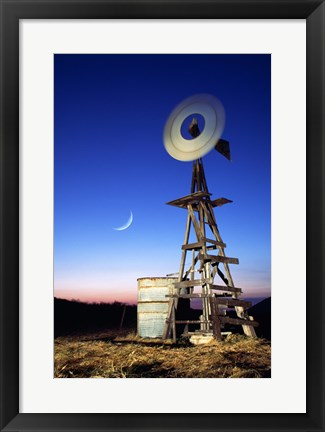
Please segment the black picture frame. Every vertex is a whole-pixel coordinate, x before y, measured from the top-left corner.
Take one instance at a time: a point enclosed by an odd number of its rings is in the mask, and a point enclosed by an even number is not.
[[[1,109],[0,113],[1,137],[0,177],[1,185],[1,211],[0,216],[1,242],[0,246],[1,280],[0,302],[1,312],[1,394],[1,431],[70,431],[74,430],[109,431],[179,431],[183,430],[200,431],[324,431],[324,275],[324,74],[325,47],[324,38],[324,23],[325,11],[324,2],[319,0],[205,0],[201,1],[179,0],[170,1],[136,0],[132,1],[86,0],[0,0],[1,12]],[[128,414],[19,414],[19,407],[19,19],[96,19],[100,18],[183,19],[189,18],[202,19],[306,19],[307,33],[307,291],[307,414],[302,414]],[[297,211],[304,211],[304,206],[297,202]],[[216,390],[216,403],[221,396]],[[295,318],[300,319],[297,311]]]

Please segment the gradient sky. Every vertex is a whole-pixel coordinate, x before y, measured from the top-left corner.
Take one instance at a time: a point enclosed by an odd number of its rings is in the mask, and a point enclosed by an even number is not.
[[[190,193],[192,162],[181,162],[174,159],[166,152],[162,140],[164,125],[172,109],[185,98],[197,93],[210,93],[222,100],[226,113],[226,125],[222,137],[231,142],[232,163],[213,150],[203,158],[208,185],[212,198],[225,197],[234,201],[215,210],[218,225],[223,241],[227,244],[226,255],[239,258],[240,265],[230,265],[235,285],[244,288],[244,297],[266,297],[270,295],[271,280],[270,257],[270,237],[271,75],[271,55],[75,55],[57,54],[54,59],[55,74],[54,125],[55,214],[54,235],[55,279],[54,293],[57,297],[87,301],[119,301],[135,303],[137,295],[137,278],[165,276],[178,271],[186,221],[186,211],[164,203]],[[112,228],[125,224],[132,210],[134,217],[132,225],[124,231],[117,231]]]

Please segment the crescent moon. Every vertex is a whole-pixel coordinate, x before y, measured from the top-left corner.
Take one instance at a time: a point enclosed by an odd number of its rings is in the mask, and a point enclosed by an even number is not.
[[[132,223],[133,221],[133,215],[131,210],[130,212],[130,216],[127,222],[123,225],[119,227],[113,229],[120,231],[127,229]]]

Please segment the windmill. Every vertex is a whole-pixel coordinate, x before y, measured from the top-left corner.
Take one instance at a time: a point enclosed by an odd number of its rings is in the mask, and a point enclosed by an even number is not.
[[[212,199],[208,188],[204,170],[202,157],[214,148],[230,161],[230,149],[229,142],[220,138],[224,129],[225,119],[225,112],[222,104],[216,97],[206,94],[198,94],[184,100],[172,111],[166,123],[164,131],[164,144],[167,151],[173,158],[182,161],[193,161],[191,187],[190,194],[166,203],[187,210],[187,219],[177,282],[174,283],[173,293],[169,295],[168,311],[163,333],[163,339],[172,338],[175,342],[177,338],[177,325],[183,326],[185,335],[211,336],[221,341],[222,331],[226,324],[242,326],[244,332],[247,336],[256,337],[254,328],[259,324],[246,312],[252,303],[239,299],[242,289],[235,286],[232,277],[229,264],[240,264],[237,258],[228,257],[225,252],[226,246],[221,237],[214,212],[214,208],[233,202],[226,198]],[[178,305],[184,298],[201,302],[202,314],[198,320],[178,318]],[[189,129],[192,139],[184,138],[181,131],[182,124],[188,117],[192,118]],[[204,129],[200,131],[196,117],[197,113],[201,115],[205,122]],[[191,228],[194,230],[195,242],[189,243]],[[189,268],[184,267],[189,254],[191,263]],[[187,330],[193,325],[200,328],[192,332]],[[235,316],[228,313],[230,309],[235,309]]]

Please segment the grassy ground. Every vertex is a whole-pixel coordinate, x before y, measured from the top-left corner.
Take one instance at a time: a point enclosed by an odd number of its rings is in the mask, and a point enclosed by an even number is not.
[[[271,351],[270,342],[263,339],[253,339],[237,335],[228,335],[223,342],[214,341],[208,344],[198,346],[194,346],[185,341],[176,345],[168,341],[152,339],[141,339],[133,333],[121,334],[107,332],[93,335],[62,337],[55,339],[55,354],[54,373],[57,378],[192,378],[259,378],[271,376]]]

